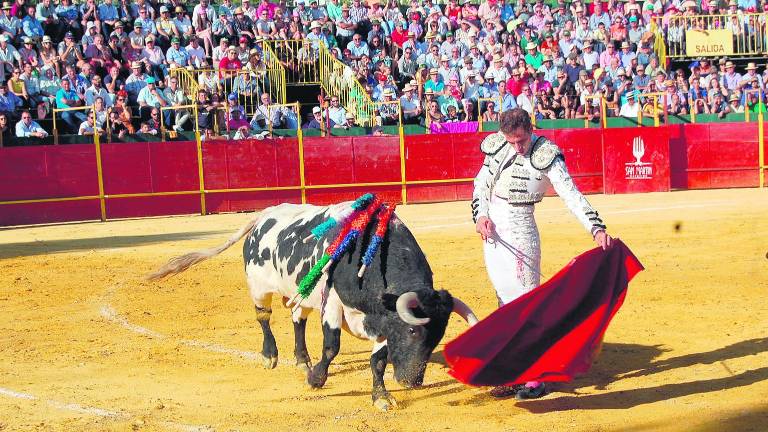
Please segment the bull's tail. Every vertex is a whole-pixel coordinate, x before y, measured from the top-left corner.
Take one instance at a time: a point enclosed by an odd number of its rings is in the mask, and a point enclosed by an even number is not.
[[[260,215],[256,214],[250,221],[234,234],[224,243],[218,247],[192,252],[172,259],[162,267],[153,273],[147,276],[147,280],[157,280],[180,273],[194,265],[217,255],[224,251],[240,240],[244,236],[251,231],[260,220]]]

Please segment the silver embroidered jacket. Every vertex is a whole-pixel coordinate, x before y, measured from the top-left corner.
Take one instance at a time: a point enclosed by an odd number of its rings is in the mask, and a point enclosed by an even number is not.
[[[568,172],[560,149],[551,141],[543,137],[532,135],[532,146],[528,154],[522,155],[517,153],[500,132],[485,137],[481,145],[481,149],[485,155],[484,164],[475,178],[472,205],[473,219],[475,223],[480,216],[488,216],[491,195],[495,195],[517,205],[532,205],[542,200],[550,184],[566,204],[571,211],[590,233],[606,228],[601,218],[587,200],[578,190]]]

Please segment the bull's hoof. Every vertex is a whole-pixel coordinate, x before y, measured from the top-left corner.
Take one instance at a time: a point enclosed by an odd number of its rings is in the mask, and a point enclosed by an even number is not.
[[[296,367],[303,371],[303,372],[308,373],[311,371],[312,367],[312,363],[308,360],[304,361],[300,360],[297,359],[296,363]]]
[[[376,408],[382,411],[389,411],[397,408],[397,401],[388,394],[387,395],[381,396],[375,399],[373,403]]]
[[[269,357],[262,354],[261,355],[260,353],[262,366],[266,369],[273,369],[277,366],[278,362],[278,357]]]
[[[327,380],[327,374],[315,373],[310,370],[307,377],[307,383],[313,388],[317,389],[322,388]]]

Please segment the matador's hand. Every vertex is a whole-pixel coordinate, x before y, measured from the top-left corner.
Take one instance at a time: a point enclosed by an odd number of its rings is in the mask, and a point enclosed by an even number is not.
[[[494,230],[494,224],[487,216],[482,216],[477,219],[476,230],[480,235],[483,241],[487,240],[487,238],[491,237]]]
[[[608,249],[612,243],[612,237],[604,230],[599,230],[594,234],[594,239],[598,245],[604,250]]]

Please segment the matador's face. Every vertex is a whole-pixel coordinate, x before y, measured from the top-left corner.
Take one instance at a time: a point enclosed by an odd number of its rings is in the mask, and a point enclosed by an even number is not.
[[[518,154],[524,155],[528,153],[531,145],[531,133],[523,128],[517,128],[510,132],[504,132],[503,134],[508,142],[511,144]]]

